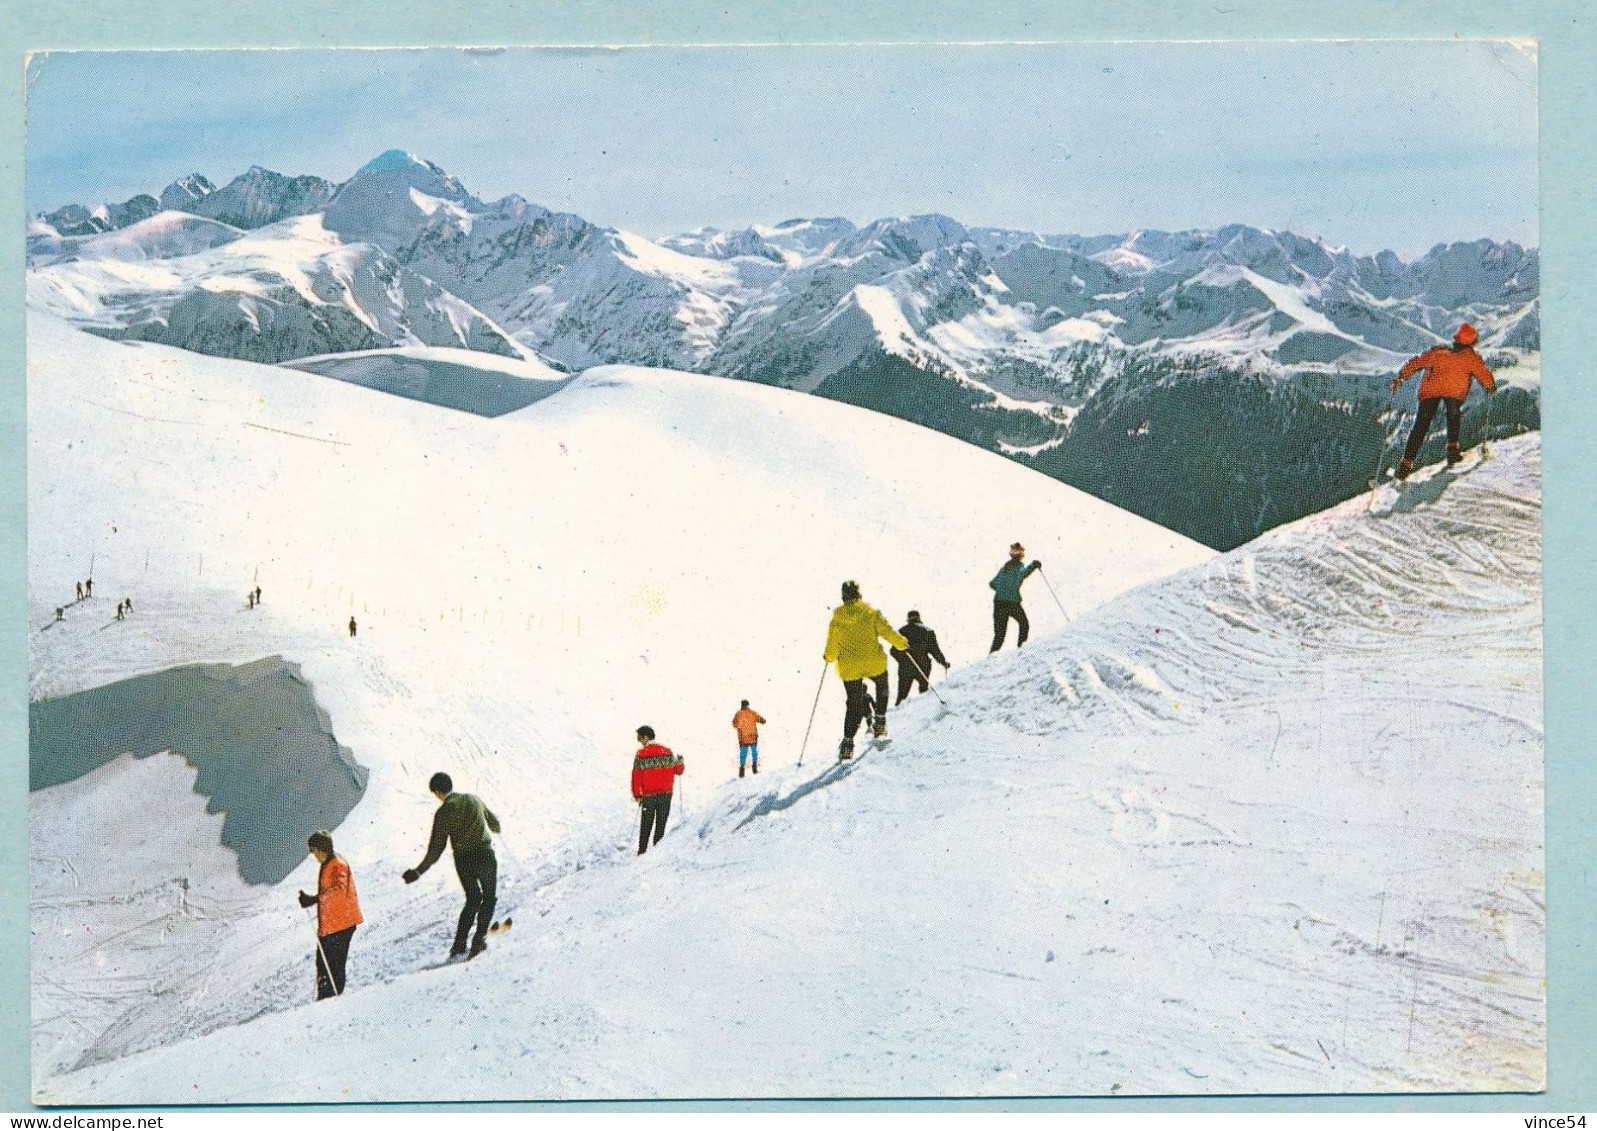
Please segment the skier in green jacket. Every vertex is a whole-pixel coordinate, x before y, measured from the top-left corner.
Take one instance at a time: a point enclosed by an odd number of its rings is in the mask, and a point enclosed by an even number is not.
[[[456,870],[466,897],[449,957],[475,957],[487,949],[486,939],[496,902],[497,861],[487,832],[500,833],[499,819],[474,795],[454,792],[449,774],[438,772],[430,779],[428,787],[441,803],[435,814],[426,856],[418,866],[403,873],[404,882],[413,883],[440,858],[447,840],[452,846]],[[468,955],[467,940],[475,919],[476,933]]]
[[[1008,621],[1014,619],[1018,628],[1017,646],[1023,645],[1029,634],[1029,622],[1021,602],[1021,584],[1035,571],[1041,569],[1041,561],[1035,561],[1024,567],[1025,548],[1018,542],[1010,546],[1010,558],[989,583],[995,594],[993,609],[994,636],[989,653],[1000,650],[1007,634]]]

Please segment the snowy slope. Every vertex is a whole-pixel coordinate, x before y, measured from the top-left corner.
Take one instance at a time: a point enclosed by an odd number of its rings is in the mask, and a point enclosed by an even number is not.
[[[432,806],[424,780],[442,767],[505,815],[505,897],[582,862],[611,858],[634,818],[626,787],[635,727],[646,720],[694,766],[691,788],[705,792],[732,776],[730,715],[746,696],[773,722],[764,743],[767,774],[794,761],[819,674],[826,620],[843,577],[856,577],[896,622],[918,605],[958,663],[980,656],[988,636],[989,579],[1014,537],[1025,537],[1074,611],[1211,555],[1201,547],[991,455],[891,419],[796,394],[685,374],[615,368],[590,372],[530,408],[493,420],[453,413],[292,370],[207,358],[151,344],[101,341],[38,313],[30,317],[30,695],[50,698],[180,663],[241,663],[276,654],[300,666],[341,743],[371,772],[366,796],[334,834],[355,868],[368,921],[361,942],[402,970],[436,956],[459,895],[445,874],[405,889],[396,874],[419,859]],[[276,889],[251,889],[243,906],[215,858],[152,861],[144,888],[182,877],[183,901],[157,890],[139,922],[177,929],[200,915],[210,932],[160,972],[106,976],[90,951],[36,949],[58,1001],[89,994],[97,1023],[37,1030],[35,1073],[43,1097],[56,1073],[234,1025],[302,999],[308,936],[291,891],[313,881],[307,864]],[[85,837],[41,816],[32,835],[38,906],[95,907],[96,935],[115,934],[127,882],[97,883],[92,851],[105,820],[84,821]],[[198,818],[184,781],[147,759],[39,793],[40,813],[75,812],[119,780],[176,822]],[[92,569],[97,593],[54,625],[53,610]],[[828,682],[813,751],[827,746],[842,696]],[[1033,580],[1033,620],[1040,631],[1063,621]],[[118,623],[109,611],[122,596],[135,596],[137,613]],[[242,592],[258,582],[264,604],[248,611]]]
[[[493,417],[522,408],[558,391],[570,377],[535,359],[500,357],[477,351],[439,347],[414,346],[330,354],[284,362],[285,366],[440,406]]]
[[[28,304],[112,336],[162,342],[203,353],[265,361],[397,344],[468,348],[517,358],[526,352],[478,310],[430,280],[407,270],[374,245],[342,242],[316,215],[300,216],[245,233],[216,222],[165,211],[127,229],[97,237],[28,273]]]
[[[199,253],[232,242],[244,234],[241,230],[219,221],[175,211],[163,211],[132,225],[99,235],[75,241],[69,254],[76,259],[115,260],[131,263],[173,258]]]
[[[206,555],[236,589],[259,558],[268,602],[252,619],[197,576],[151,574],[151,614],[93,640],[75,626],[36,634],[33,693],[51,694],[171,661],[283,650],[303,665],[343,740],[372,770],[370,794],[337,834],[354,865],[367,911],[343,1000],[281,1009],[309,987],[308,940],[290,901],[307,868],[236,916],[235,945],[201,991],[131,1006],[103,1058],[37,1057],[36,1098],[53,1102],[867,1094],[1185,1093],[1536,1089],[1544,1078],[1539,436],[1504,441],[1461,475],[1420,478],[1372,515],[1361,498],[1212,559],[967,448],[844,408],[770,391],[634,370],[599,370],[524,412],[488,423],[385,400],[382,444],[348,387],[140,347],[151,377],[96,343],[36,319],[31,326],[30,607],[36,618],[77,572],[83,530],[98,530],[107,593],[134,583],[146,544]],[[793,764],[837,576],[859,575],[869,599],[917,603],[949,642],[955,675],[894,713],[894,743],[840,769],[830,758],[840,698],[830,681],[805,766]],[[518,927],[471,967],[417,972],[440,949],[457,897],[447,877],[405,890],[393,875],[420,852],[425,772],[444,763],[507,816],[504,901]],[[1052,511],[1059,542],[1027,536],[1076,609],[1102,601],[1061,631],[1043,592],[1027,589],[1040,636],[1023,651],[980,658],[989,547],[1002,531],[1037,530]],[[644,720],[689,759],[672,833],[640,862],[622,789],[632,726]],[[770,717],[761,776],[736,780],[727,719],[741,694]],[[77,802],[35,797],[34,860],[78,849],[42,820],[102,795],[87,781]],[[92,412],[73,394],[76,370],[105,371],[104,404],[157,419],[136,426]],[[140,465],[176,435],[201,453],[183,477]],[[335,638],[353,584],[372,627],[355,644]],[[251,512],[250,530],[199,521],[216,504]],[[548,608],[583,612],[582,637],[553,632]],[[105,995],[113,985],[79,965],[67,990]],[[228,440],[227,461],[205,458],[207,435]],[[938,469],[926,482],[903,477],[905,461]],[[468,548],[475,578],[448,559]]]

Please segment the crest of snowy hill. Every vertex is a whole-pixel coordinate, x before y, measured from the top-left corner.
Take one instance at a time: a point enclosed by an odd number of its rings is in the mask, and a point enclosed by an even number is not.
[[[504,904],[572,866],[609,859],[637,820],[627,789],[635,726],[646,721],[691,762],[695,792],[732,778],[730,720],[740,698],[754,699],[775,728],[765,738],[762,780],[795,761],[840,580],[855,576],[898,625],[909,607],[920,607],[956,663],[983,654],[990,631],[990,576],[1022,532],[1073,610],[1213,555],[1195,543],[947,437],[797,393],[687,374],[616,367],[593,370],[527,408],[493,420],[450,412],[311,374],[89,336],[39,312],[30,316],[31,698],[49,701],[192,665],[250,665],[278,656],[310,687],[332,738],[364,772],[365,793],[334,834],[355,869],[373,949],[407,970],[439,956],[439,923],[453,922],[457,893],[441,883],[406,889],[396,877],[420,858],[431,813],[425,778],[444,768],[506,818]],[[35,1027],[39,1081],[303,1001],[306,934],[292,892],[315,881],[303,867],[279,886],[243,885],[235,850],[217,845],[217,792],[174,756],[148,749],[37,793],[38,966],[71,972],[41,987]],[[126,788],[178,827],[131,845],[109,798]],[[183,944],[124,957],[112,939],[133,917]],[[836,730],[842,694],[828,684],[815,749]],[[96,595],[52,617],[92,559]],[[111,843],[124,858],[99,886],[91,858]],[[82,814],[86,823],[61,838],[51,814]],[[964,483],[984,499],[976,512],[944,486]],[[1037,627],[1061,623],[1050,604],[1033,610]],[[131,595],[135,613],[117,622],[109,608]],[[281,840],[302,843],[310,828],[284,827]],[[242,591],[259,583],[263,603],[248,609]],[[170,839],[213,848],[169,854]],[[936,470],[929,479],[902,476],[905,465]]]
[[[318,237],[373,249],[459,300],[521,348],[573,371],[609,362],[665,366],[808,391],[910,420],[1007,455],[1220,549],[1350,496],[1367,482],[1380,442],[1401,427],[1383,383],[1404,360],[1450,337],[1464,319],[1478,325],[1489,365],[1513,372],[1514,395],[1497,402],[1490,429],[1501,436],[1539,428],[1539,253],[1495,240],[1439,244],[1412,264],[1387,251],[1365,257],[1310,237],[1234,224],[1217,230],[1080,236],[975,228],[938,214],[880,219],[859,228],[845,218],[797,219],[730,232],[707,228],[656,242],[510,196],[486,204],[438,165],[398,150],[380,155],[340,186],[253,169],[219,191],[197,174],[169,187],[160,200],[235,224],[320,208]],[[193,330],[188,323],[146,335],[203,352],[258,358],[412,343],[452,345],[423,330],[376,328],[377,342],[353,335]],[[82,234],[148,208],[132,201],[94,212],[76,205],[31,222],[30,262],[39,272],[69,256]],[[1465,442],[1485,434],[1485,411],[1469,406]],[[95,319],[55,304],[51,309],[91,326]],[[1188,426],[1194,414],[1219,426],[1206,433]],[[263,207],[210,204],[227,194]],[[1177,478],[1197,492],[1162,487]]]
[[[333,836],[355,873],[364,911],[342,999],[310,1004],[312,935],[293,894],[315,882],[308,862],[278,885],[243,885],[182,759],[145,751],[32,795],[34,1099],[67,1104],[543,1097],[1064,1094],[1534,1090],[1544,1083],[1539,436],[1507,439],[1454,475],[1423,475],[1373,514],[1362,497],[1218,556],[969,446],[790,392],[659,371],[602,368],[497,421],[457,415],[304,374],[94,338],[30,316],[30,696],[44,700],[177,665],[281,657],[302,672],[338,741],[368,773],[365,793]],[[912,603],[938,631],[954,673],[891,714],[892,744],[841,766],[832,755],[842,695],[824,678],[814,740],[796,764],[839,577],[855,576],[895,622]],[[500,906],[517,924],[468,967],[436,969],[460,900],[450,876],[404,885],[433,812],[424,779],[442,767],[502,816]],[[626,784],[633,727],[645,721],[688,762],[665,841],[639,860]],[[1017,534],[1047,566],[1026,588],[1035,634],[1024,649],[986,656],[987,576]],[[138,595],[134,619],[110,623],[92,601],[50,618],[92,549],[98,593]],[[738,779],[729,717],[741,697],[765,714],[759,776]],[[252,611],[238,597],[258,568],[266,599]],[[416,1050],[415,1019],[450,1037]],[[1075,616],[1067,625],[1038,583],[1048,580]]]
[[[531,359],[496,357],[477,351],[434,347],[398,347],[386,349],[331,354],[285,362],[287,366],[440,407],[456,409],[482,416],[499,416],[525,407],[557,392],[570,380],[569,376]]]

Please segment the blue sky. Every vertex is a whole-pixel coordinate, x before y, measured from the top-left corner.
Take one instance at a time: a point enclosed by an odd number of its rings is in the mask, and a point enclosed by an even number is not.
[[[31,211],[125,199],[197,170],[219,185],[253,164],[340,181],[381,150],[404,148],[436,162],[486,200],[514,191],[537,203],[655,237],[704,225],[731,228],[800,216],[843,215],[859,223],[887,215],[940,210],[966,223],[1085,234],[1245,223],[1319,236],[1363,253],[1389,248],[1410,259],[1438,241],[1487,237],[1537,244],[1536,55],[1525,45],[1458,41],[842,47],[60,53],[35,57],[28,71],[27,200]]]

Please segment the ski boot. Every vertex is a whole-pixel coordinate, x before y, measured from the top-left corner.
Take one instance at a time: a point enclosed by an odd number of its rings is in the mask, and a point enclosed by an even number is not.
[[[878,740],[886,740],[888,737],[887,722],[885,717],[878,717],[873,724],[873,731],[874,737]]]
[[[482,938],[477,938],[472,944],[467,956],[468,960],[473,959],[485,952],[488,949],[486,940]]]
[[[854,744],[852,739],[844,739],[840,744],[838,752],[838,757],[840,762],[850,760],[853,754]]]
[[[753,774],[757,775],[759,771],[757,761],[752,764],[751,770]]]
[[[1411,459],[1403,458],[1395,471],[1396,478],[1400,480],[1406,480],[1414,469],[1414,464]]]
[[[1446,448],[1446,464],[1450,468],[1461,462],[1463,458],[1457,444],[1448,444]]]
[[[739,770],[739,779],[745,777],[746,769],[744,765],[740,765]]]

